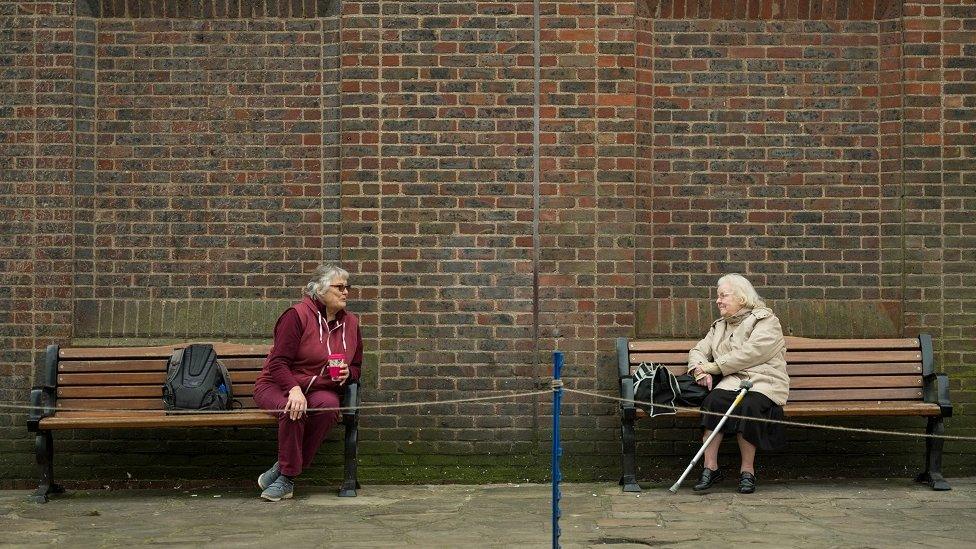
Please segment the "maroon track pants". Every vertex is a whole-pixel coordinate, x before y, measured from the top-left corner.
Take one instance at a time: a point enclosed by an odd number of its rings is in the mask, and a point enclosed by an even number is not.
[[[286,413],[278,413],[278,460],[282,475],[295,476],[310,467],[319,448],[329,432],[339,419],[339,412],[334,411],[311,412],[297,420],[291,420]],[[283,410],[287,402],[287,393],[272,383],[260,383],[255,386],[254,399],[259,407],[266,410]],[[326,390],[319,390],[306,394],[308,408],[338,408],[340,401],[339,394]]]

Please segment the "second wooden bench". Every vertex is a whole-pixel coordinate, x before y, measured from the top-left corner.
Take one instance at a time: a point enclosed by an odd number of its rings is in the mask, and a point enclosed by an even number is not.
[[[818,339],[787,337],[787,367],[791,382],[789,400],[783,408],[786,418],[874,416],[914,416],[927,418],[926,434],[944,435],[944,418],[952,415],[946,374],[935,372],[932,337],[922,333],[918,338],[878,339]],[[698,342],[691,340],[661,341],[631,341],[625,338],[617,338],[619,384],[621,403],[622,476],[620,482],[625,492],[641,491],[636,479],[636,441],[635,422],[647,415],[634,405],[634,371],[639,364],[646,362],[666,365],[676,375],[686,372],[689,350]],[[943,438],[926,438],[925,468],[915,480],[927,483],[935,490],[950,490],[941,472]],[[683,418],[700,416],[698,411],[680,410],[676,417]]]

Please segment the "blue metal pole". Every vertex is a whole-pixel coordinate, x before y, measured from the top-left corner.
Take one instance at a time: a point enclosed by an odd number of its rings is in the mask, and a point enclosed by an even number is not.
[[[552,447],[552,548],[559,549],[559,538],[561,533],[559,525],[560,512],[559,503],[561,496],[559,485],[561,480],[560,461],[561,456],[560,435],[560,413],[562,393],[561,374],[564,358],[562,352],[556,351],[553,355],[554,366],[553,375],[553,401],[552,408],[553,424]]]

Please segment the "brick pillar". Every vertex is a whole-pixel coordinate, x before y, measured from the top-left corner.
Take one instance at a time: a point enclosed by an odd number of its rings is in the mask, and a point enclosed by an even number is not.
[[[33,320],[35,332],[35,357],[39,360],[47,344],[66,341],[71,335],[73,266],[72,247],[72,213],[74,153],[75,83],[75,1],[63,1],[36,5],[40,24],[36,26],[34,35],[36,143],[35,149],[34,232],[32,271]]]
[[[942,41],[942,146],[943,170],[942,174],[944,215],[942,229],[944,252],[943,276],[944,298],[943,363],[951,375],[955,375],[961,388],[971,389],[972,366],[976,361],[976,238],[976,122],[976,3],[971,1],[943,0],[942,5],[941,33]]]
[[[320,14],[322,27],[321,54],[322,87],[320,101],[322,124],[321,164],[322,170],[321,194],[322,198],[321,243],[323,261],[341,261],[341,181],[340,177],[341,149],[340,119],[341,95],[341,22],[338,2],[330,4],[330,12]]]
[[[636,126],[635,151],[635,209],[634,213],[635,229],[635,284],[634,327],[642,325],[645,313],[649,308],[640,304],[650,303],[653,295],[653,231],[655,218],[663,218],[666,222],[670,214],[667,210],[654,213],[653,206],[653,116],[654,112],[653,49],[653,20],[644,2],[637,2],[638,9],[635,21],[635,79],[636,85],[635,122]]]
[[[541,182],[540,264],[539,268],[541,349],[548,352],[556,344],[566,355],[566,368],[563,374],[570,386],[590,389],[595,379],[596,354],[596,301],[601,298],[596,272],[597,178],[596,150],[599,146],[597,136],[598,53],[597,2],[587,1],[541,2],[541,146],[540,150]],[[575,415],[580,409],[578,399],[570,397],[564,405],[564,413]],[[562,338],[557,342],[551,338],[557,328]],[[547,353],[543,353],[543,364],[550,361]],[[571,433],[566,433],[566,438],[577,438]]]
[[[79,13],[76,19],[75,54],[76,71],[75,86],[75,171],[73,189],[73,243],[74,281],[73,288],[75,317],[92,313],[91,307],[78,307],[83,300],[90,304],[94,296],[94,230],[95,220],[94,211],[96,171],[96,63],[97,20],[88,2],[78,2]]]
[[[941,27],[942,6],[939,0],[925,1],[906,1],[904,5],[903,64],[904,83],[903,114],[904,119],[903,158],[905,208],[904,227],[904,277],[905,329],[910,336],[922,331],[933,333],[941,346],[943,318],[943,283],[944,239],[939,226],[943,223],[942,148],[943,141],[941,123],[942,110]]]
[[[411,2],[383,1],[380,15],[378,148],[381,241],[379,246],[381,350],[378,385],[383,397],[403,402],[452,399],[475,392],[527,389],[532,386],[531,298],[531,113],[531,12],[518,11],[526,4],[426,1]],[[412,453],[509,454],[532,438],[531,403],[524,399],[514,402],[432,406],[413,418],[394,411],[384,421],[394,422],[399,431],[386,431],[380,436],[397,438],[399,449]],[[357,85],[344,79],[345,88]],[[343,131],[350,143],[356,138]]]
[[[383,230],[379,212],[382,196],[379,174],[380,100],[380,75],[379,71],[381,42],[379,1],[353,0],[341,2],[339,38],[340,42],[339,141],[340,160],[339,171],[339,230],[342,265],[354,276],[356,309],[360,316],[367,352],[378,353],[385,351],[383,326],[377,313],[380,301],[379,261],[383,251],[379,236]],[[366,386],[375,387],[378,372],[374,358],[371,367],[364,368]],[[374,393],[376,400],[395,398],[385,393]],[[377,423],[387,425],[391,420],[377,418]]]
[[[879,96],[880,209],[879,214],[881,252],[880,281],[880,296],[883,301],[890,304],[892,318],[897,319],[895,323],[900,333],[904,328],[902,313],[904,260],[903,237],[903,205],[902,196],[904,192],[902,136],[904,130],[903,109],[903,97],[904,91],[902,57],[902,41],[903,23],[899,12],[879,21]]]
[[[5,274],[5,282],[0,289],[0,397],[7,402],[23,401],[26,387],[32,382],[35,344],[33,275],[35,247],[35,161],[38,144],[35,96],[37,85],[36,53],[34,49],[36,28],[41,18],[29,2],[0,4],[0,15],[5,23],[0,29],[0,57],[3,67],[3,76],[0,80],[0,123],[4,129],[0,136],[0,145],[4,152],[0,157],[0,193],[3,197],[0,210],[0,268]],[[3,414],[8,418],[14,414],[4,409]],[[8,426],[14,422],[6,419]]]
[[[630,335],[634,324],[635,190],[636,103],[637,99],[635,18],[634,3],[629,0],[597,3],[597,40],[596,183],[597,187],[596,208],[596,341],[599,354],[594,377],[603,388],[615,389],[617,385],[615,337]]]

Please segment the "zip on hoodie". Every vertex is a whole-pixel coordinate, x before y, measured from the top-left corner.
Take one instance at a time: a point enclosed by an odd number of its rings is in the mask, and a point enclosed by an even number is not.
[[[325,342],[327,349],[327,360],[325,365],[320,369],[320,373],[312,377],[304,392],[307,394],[317,377],[322,376],[328,364],[328,356],[332,355],[331,346],[331,334],[337,330],[342,329],[341,338],[343,356],[346,352],[345,321],[339,323],[333,328],[329,329],[326,320],[325,325],[325,330],[328,334],[325,338]],[[323,344],[323,319],[320,311],[316,309],[319,331],[319,342]]]

